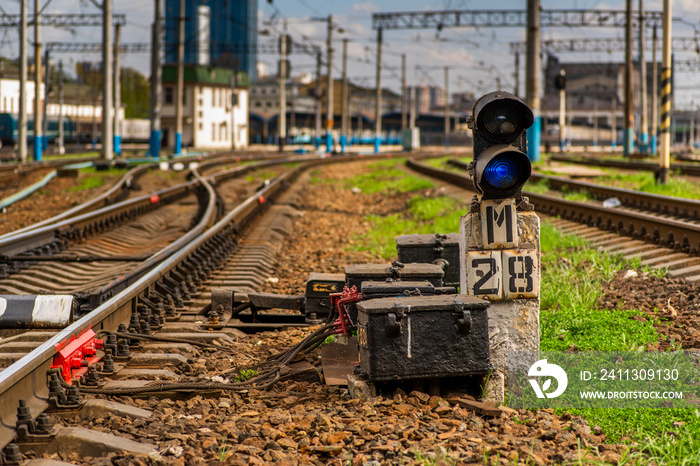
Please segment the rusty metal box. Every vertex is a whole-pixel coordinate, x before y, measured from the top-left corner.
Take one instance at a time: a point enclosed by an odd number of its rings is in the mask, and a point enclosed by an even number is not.
[[[319,273],[311,273],[306,283],[305,302],[305,311],[306,321],[310,323],[325,321],[331,310],[330,294],[342,292],[345,282],[345,274]]]
[[[358,313],[358,342],[360,350],[360,369],[373,381],[382,381],[460,376],[486,374],[490,370],[488,320],[487,311],[489,302],[468,295],[442,295],[439,296],[386,298],[368,300],[357,303]]]
[[[444,264],[444,276],[443,281],[445,285],[458,286],[460,277],[459,264],[459,235],[455,233],[450,234],[419,234],[398,236],[396,239],[398,254],[398,260],[403,263],[423,263]]]
[[[362,264],[347,266],[345,267],[346,285],[349,287],[356,286],[358,290],[361,290],[361,283],[367,281],[386,281],[386,279],[409,281],[427,281],[436,287],[441,287],[444,273],[441,267],[433,264],[413,263],[405,264],[395,263],[390,265],[378,264]]]

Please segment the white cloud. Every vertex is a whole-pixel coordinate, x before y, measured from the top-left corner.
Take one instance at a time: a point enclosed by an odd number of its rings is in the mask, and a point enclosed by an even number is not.
[[[379,7],[375,4],[371,2],[367,1],[362,3],[353,3],[352,6],[353,11],[357,13],[371,13],[379,11]]]

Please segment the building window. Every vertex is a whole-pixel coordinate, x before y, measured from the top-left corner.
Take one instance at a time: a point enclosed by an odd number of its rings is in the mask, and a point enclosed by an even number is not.
[[[203,123],[201,122],[198,123],[198,128],[200,131],[203,130]]]
[[[256,102],[255,102],[254,106],[258,108],[262,106],[262,103],[258,101]]]
[[[214,123],[212,123],[212,141],[216,141],[216,124]]]
[[[166,87],[163,89],[164,93],[164,103],[165,105],[169,105],[173,104],[174,99],[173,95],[174,95],[172,87]]]

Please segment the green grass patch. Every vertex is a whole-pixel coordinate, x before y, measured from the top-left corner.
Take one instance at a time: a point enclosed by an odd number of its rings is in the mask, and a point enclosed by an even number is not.
[[[455,156],[453,155],[448,155],[442,157],[428,158],[420,160],[420,162],[429,166],[446,170],[453,170],[457,168],[447,162]]]
[[[542,269],[541,298],[541,349],[545,351],[561,351],[574,347],[584,351],[597,351],[633,350],[659,338],[651,322],[642,323],[632,318],[640,312],[598,309],[597,302],[602,293],[602,282],[611,280],[617,272],[630,265],[619,257],[602,254],[588,247],[586,241],[570,235],[564,235],[546,222],[541,229]]]
[[[544,179],[543,180],[533,181],[528,181],[526,185],[522,188],[527,192],[531,192],[537,194],[543,194],[547,193],[550,189],[548,180]]]
[[[261,182],[266,180],[275,178],[277,175],[275,172],[262,170],[261,171],[257,171],[253,173],[246,176],[246,182]]]
[[[696,199],[700,199],[700,187],[698,184],[681,177],[676,173],[671,175],[667,184],[660,184],[656,183],[653,173],[649,172],[621,173],[615,170],[607,169],[607,175],[594,178],[593,182],[595,183],[627,189],[637,190],[649,193],[682,198]]]
[[[435,185],[429,180],[413,175],[408,174],[396,166],[404,163],[405,159],[392,159],[374,163],[370,165],[371,171],[367,173],[359,174],[342,182],[342,186],[349,189],[354,188],[359,188],[362,192],[371,194],[382,192],[388,192],[405,193],[433,187]]]
[[[414,196],[408,203],[408,210],[404,213],[398,213],[386,216],[371,215],[364,217],[372,226],[371,230],[364,236],[355,236],[349,246],[350,250],[367,251],[377,257],[388,260],[396,256],[397,252],[396,247],[395,237],[403,234],[433,233],[437,232],[444,233],[456,232],[459,227],[459,216],[465,214],[467,210],[460,202],[452,198],[443,196],[432,198],[421,196]]]
[[[579,202],[588,202],[592,200],[591,196],[589,194],[586,190],[579,190],[575,191],[564,191],[563,198],[567,200]]]
[[[80,169],[80,173],[79,184],[67,189],[68,192],[75,192],[94,189],[102,187],[106,183],[108,179],[113,179],[124,175],[127,171],[127,169],[114,169],[102,171],[98,171],[93,167]]]
[[[619,257],[604,255],[588,248],[585,240],[565,234],[545,223],[541,231],[542,264],[541,303],[541,349],[545,351],[561,351],[574,347],[586,351],[625,351],[637,349],[650,342],[657,341],[659,337],[652,321],[642,322],[632,319],[640,312],[598,309],[597,302],[604,282],[609,280],[619,271],[628,267],[639,268],[639,261],[626,262]],[[597,409],[571,410],[572,414],[583,415],[593,425],[600,425],[610,442],[636,442],[624,464],[648,464],[681,465],[700,464],[700,409]],[[644,270],[659,276],[663,271]]]
[[[239,374],[235,377],[234,381],[237,382],[244,382],[256,376],[257,375],[257,371],[253,369],[244,369],[239,371]]]
[[[97,157],[101,154],[97,151],[91,151],[89,152],[81,153],[77,154],[55,155],[51,155],[43,156],[42,159],[46,161],[66,159],[87,159]]]

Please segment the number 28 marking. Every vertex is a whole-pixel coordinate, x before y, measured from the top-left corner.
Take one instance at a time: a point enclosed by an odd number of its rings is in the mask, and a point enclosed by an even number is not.
[[[537,297],[539,293],[539,266],[536,251],[502,250],[504,251],[469,251],[466,258],[467,262],[466,293],[468,294],[493,300]]]

